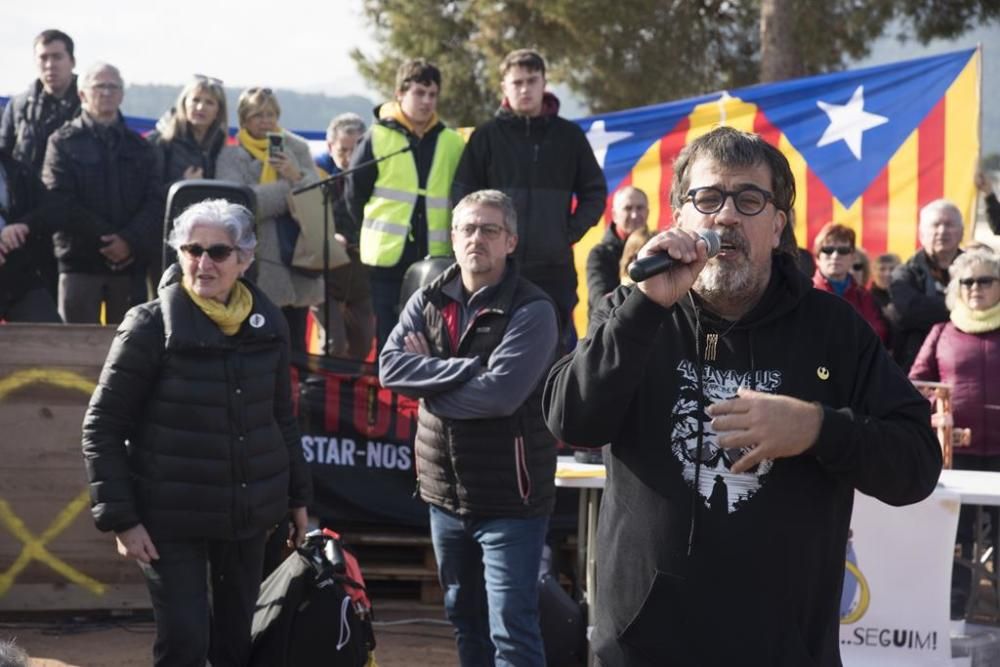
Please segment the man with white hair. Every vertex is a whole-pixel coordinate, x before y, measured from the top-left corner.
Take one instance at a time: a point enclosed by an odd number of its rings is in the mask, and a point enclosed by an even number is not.
[[[66,219],[54,238],[59,270],[58,309],[64,322],[99,323],[102,301],[105,305],[105,321],[109,324],[120,322],[130,304],[133,282],[144,276],[144,261],[160,250],[158,219],[161,209],[158,182],[155,177],[153,148],[142,137],[126,128],[119,109],[122,102],[124,84],[118,68],[106,63],[97,63],[87,71],[80,83],[81,114],[50,136],[41,178],[56,201],[66,208]]]
[[[620,271],[619,266],[626,240],[632,232],[646,228],[649,211],[648,196],[641,190],[632,186],[627,186],[615,192],[612,203],[612,220],[600,242],[595,245],[588,254],[586,269],[588,296],[588,314],[593,313],[601,299],[620,284]]]
[[[909,369],[931,327],[936,323],[948,320],[949,312],[945,302],[945,293],[949,280],[949,268],[954,260],[961,252],[959,248],[963,235],[963,219],[960,210],[950,201],[938,198],[922,208],[919,215],[918,236],[921,248],[914,256],[894,270],[890,287],[891,303],[888,312],[898,332],[893,349],[893,355],[897,363],[905,370]]]

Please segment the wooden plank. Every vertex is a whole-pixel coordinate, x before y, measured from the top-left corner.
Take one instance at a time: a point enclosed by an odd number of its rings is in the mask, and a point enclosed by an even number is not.
[[[17,350],[16,354],[4,353],[0,367],[36,367],[40,365],[47,367],[94,368],[101,369],[117,327],[73,324],[6,324],[0,327],[0,350],[11,351]]]
[[[142,610],[151,608],[148,592],[144,583],[137,583],[109,586],[103,595],[97,596],[76,586],[52,583],[38,584],[22,584],[18,583],[11,588],[7,595],[0,597],[0,612],[51,611],[86,611],[123,609]]]

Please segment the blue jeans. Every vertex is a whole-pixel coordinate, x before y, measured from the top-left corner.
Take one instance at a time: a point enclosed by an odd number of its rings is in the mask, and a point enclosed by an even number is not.
[[[461,518],[431,505],[430,510],[430,526],[441,584],[445,591],[445,606],[448,618],[454,626],[460,662],[463,667],[498,666],[536,667],[545,665],[544,649],[539,625],[538,604],[539,567],[548,524],[548,516],[533,518]]]

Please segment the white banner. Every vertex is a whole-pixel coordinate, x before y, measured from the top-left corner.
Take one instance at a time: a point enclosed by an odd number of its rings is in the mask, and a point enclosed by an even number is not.
[[[841,608],[841,653],[844,667],[863,667],[951,665],[949,605],[953,553],[960,503],[960,495],[939,487],[929,498],[918,504],[900,508],[890,506],[856,492]]]

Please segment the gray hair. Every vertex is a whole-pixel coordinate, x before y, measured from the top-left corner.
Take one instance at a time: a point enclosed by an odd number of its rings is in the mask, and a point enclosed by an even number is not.
[[[331,121],[326,132],[326,140],[330,142],[334,141],[338,135],[344,134],[359,135],[364,134],[367,128],[362,118],[358,114],[347,112],[334,117]]]
[[[81,87],[88,89],[99,74],[106,71],[113,74],[122,88],[124,88],[124,82],[119,69],[113,65],[106,62],[98,61],[92,65],[84,74],[81,81]]]
[[[959,208],[949,200],[941,198],[930,202],[923,207],[919,213],[919,224],[922,226],[938,213],[945,213],[955,222],[960,226],[964,226],[963,217]]]
[[[11,640],[4,640],[0,639],[0,667],[29,667],[29,656]]]
[[[959,280],[968,276],[975,267],[980,266],[986,267],[994,277],[1000,278],[1000,256],[990,250],[979,249],[963,252],[955,259],[949,268],[950,281],[947,287],[946,296],[946,306],[952,311],[960,299],[960,289]]]
[[[487,206],[497,209],[502,213],[505,227],[509,234],[517,235],[517,214],[511,198],[499,190],[487,189],[477,191],[466,195],[455,207],[452,214],[453,226],[456,226],[466,213],[475,206]]]
[[[168,245],[176,251],[188,241],[194,227],[200,225],[225,229],[242,260],[252,259],[257,242],[255,233],[253,216],[249,210],[242,206],[223,199],[206,200],[190,205],[176,218],[168,239]]]

